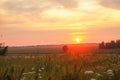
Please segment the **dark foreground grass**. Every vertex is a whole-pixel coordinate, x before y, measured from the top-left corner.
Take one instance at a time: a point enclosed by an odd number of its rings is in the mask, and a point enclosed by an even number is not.
[[[8,56],[0,57],[0,80],[120,80],[120,55],[118,54],[93,54],[89,53],[91,54],[81,55],[77,56],[73,55],[65,54],[67,55],[54,55],[30,56]]]

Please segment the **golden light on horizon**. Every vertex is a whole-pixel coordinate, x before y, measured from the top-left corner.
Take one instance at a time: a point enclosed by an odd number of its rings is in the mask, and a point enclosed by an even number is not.
[[[1,0],[0,3],[0,34],[6,35],[2,41],[6,42],[7,44],[12,46],[21,45],[25,45],[42,44],[40,45],[47,44],[69,44],[90,43],[97,43],[103,40],[106,41],[113,39],[118,39],[120,36],[120,19],[119,21],[120,13],[120,9],[117,0],[66,0]],[[112,36],[107,36],[110,35]]]
[[[75,42],[78,43],[79,43],[83,40],[80,38],[75,38]]]

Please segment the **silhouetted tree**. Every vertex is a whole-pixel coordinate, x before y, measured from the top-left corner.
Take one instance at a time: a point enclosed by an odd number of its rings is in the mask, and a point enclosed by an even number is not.
[[[105,49],[110,49],[111,47],[111,43],[107,42],[105,46],[107,48]]]
[[[120,40],[116,40],[116,44],[117,48],[120,48]]]
[[[7,46],[4,48],[0,49],[0,55],[5,55],[8,49],[8,46]]]
[[[104,41],[100,43],[99,46],[100,49],[104,49],[105,48],[105,44]]]
[[[104,41],[99,44],[99,48],[102,49],[111,49],[120,48],[120,40],[116,40],[116,42],[113,40],[110,41],[112,42],[108,42],[104,43]]]
[[[63,50],[65,53],[68,52],[68,47],[69,46],[65,45],[63,46]]]
[[[113,39],[110,43],[110,48],[116,48],[116,43]]]

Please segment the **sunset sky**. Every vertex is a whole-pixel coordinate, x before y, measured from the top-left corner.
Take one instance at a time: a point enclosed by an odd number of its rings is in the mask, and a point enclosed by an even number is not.
[[[74,40],[80,40],[81,43],[97,43],[102,41],[106,41],[120,39],[120,0],[0,0],[0,42],[6,42],[6,45],[14,46],[17,45],[26,45],[55,44],[61,44],[78,43]]]

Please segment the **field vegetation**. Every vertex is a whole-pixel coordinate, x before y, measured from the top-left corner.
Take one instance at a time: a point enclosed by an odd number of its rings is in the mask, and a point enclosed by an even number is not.
[[[91,49],[86,51],[86,50],[79,52],[81,51],[74,51],[76,48],[75,49],[72,47],[73,50],[66,53],[65,53],[61,51],[58,51],[63,53],[59,54],[47,54],[31,55],[33,54],[26,55],[28,54],[20,55],[11,55],[1,56],[0,59],[0,80],[120,80],[120,50],[118,49],[110,49],[112,50],[106,49],[99,49],[95,48],[94,50]],[[9,51],[8,53],[10,54]],[[54,50],[56,50],[55,48]]]

